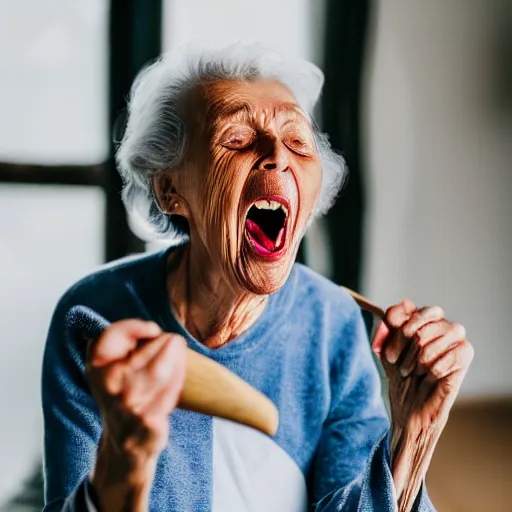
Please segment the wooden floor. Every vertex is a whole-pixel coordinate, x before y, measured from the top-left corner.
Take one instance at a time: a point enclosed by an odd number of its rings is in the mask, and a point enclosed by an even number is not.
[[[439,442],[427,476],[427,487],[433,503],[439,512],[512,512],[512,399],[481,403],[473,402],[457,404],[452,411],[449,421]]]

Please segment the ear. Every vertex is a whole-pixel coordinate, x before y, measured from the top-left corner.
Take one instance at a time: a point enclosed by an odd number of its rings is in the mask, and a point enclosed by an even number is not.
[[[187,201],[178,191],[176,184],[175,173],[162,171],[153,175],[152,179],[154,196],[158,206],[162,212],[168,215],[179,215],[184,217],[188,220],[190,216],[190,209]]]

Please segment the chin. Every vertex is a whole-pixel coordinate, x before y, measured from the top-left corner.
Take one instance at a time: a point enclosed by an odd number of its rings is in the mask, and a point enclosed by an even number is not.
[[[281,288],[285,283],[291,271],[293,264],[293,259],[286,266],[280,265],[276,268],[275,264],[271,266],[255,262],[243,268],[237,268],[237,280],[240,286],[248,292],[257,295],[267,295],[275,292]]]
[[[251,293],[258,295],[267,295],[275,292],[281,288],[286,282],[289,276],[296,258],[299,243],[287,244],[280,250],[278,255],[274,254],[271,256],[264,254],[252,245],[249,239],[245,239],[242,244],[240,255],[235,264],[235,272],[237,281],[242,288]]]
[[[251,293],[259,295],[268,295],[280,289],[285,283],[294,264],[300,240],[296,235],[296,212],[286,196],[279,194],[267,194],[258,196],[249,201],[238,227],[238,256],[234,264],[234,269],[237,282],[242,288]]]

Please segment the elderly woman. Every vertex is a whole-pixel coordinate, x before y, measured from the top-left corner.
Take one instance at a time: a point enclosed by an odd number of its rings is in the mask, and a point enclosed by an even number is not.
[[[155,511],[359,511],[433,510],[423,483],[427,467],[473,354],[462,327],[446,320],[440,307],[417,307],[408,300],[389,308],[373,339],[373,349],[384,363],[390,381],[391,425],[386,412],[360,309],[345,291],[307,268],[294,263],[299,244],[313,218],[327,211],[344,180],[343,162],[314,125],[311,114],[322,85],[322,73],[308,62],[289,62],[257,45],[236,45],[218,51],[188,52],[163,57],[139,75],[132,90],[127,127],[117,155],[127,209],[149,228],[173,242],[167,250],[114,263],[80,281],[65,294],[55,310],[46,345],[43,378],[44,382],[46,510]],[[272,400],[280,413],[280,426],[274,438],[224,420],[176,408],[184,381],[186,345],[229,368]]]

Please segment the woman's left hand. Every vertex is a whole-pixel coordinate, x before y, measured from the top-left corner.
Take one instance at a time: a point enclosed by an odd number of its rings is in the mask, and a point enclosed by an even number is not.
[[[400,510],[408,510],[424,476],[438,438],[447,421],[448,415],[473,358],[475,350],[467,340],[464,326],[446,320],[443,310],[439,306],[417,308],[415,304],[407,299],[387,309],[384,320],[378,327],[372,342],[373,351],[379,356],[389,381],[389,395],[391,410],[392,432],[391,448],[393,477],[396,485]],[[401,506],[400,495],[405,507]]]

